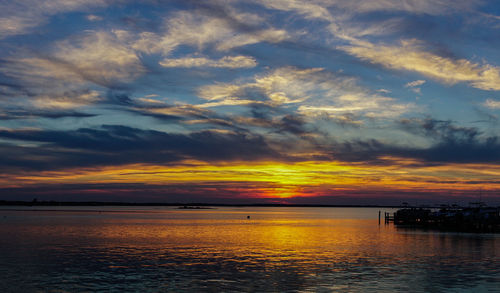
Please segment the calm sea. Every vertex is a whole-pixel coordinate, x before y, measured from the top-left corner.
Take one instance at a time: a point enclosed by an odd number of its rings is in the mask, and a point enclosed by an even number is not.
[[[37,208],[28,212],[26,207],[0,208],[0,292],[177,292],[181,291],[200,292],[388,292],[500,292],[500,234],[449,233],[395,228],[392,224],[378,226],[378,208],[219,207],[205,210],[180,210],[173,207],[91,207]]]

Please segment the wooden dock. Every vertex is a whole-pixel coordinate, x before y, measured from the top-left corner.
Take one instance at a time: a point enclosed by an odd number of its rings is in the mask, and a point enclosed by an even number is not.
[[[397,226],[404,227],[415,227],[448,231],[473,232],[487,232],[500,233],[500,207],[488,207],[484,206],[470,207],[460,207],[454,206],[452,207],[444,207],[440,209],[418,208],[410,207],[401,209],[393,213],[384,212],[384,220],[385,224],[392,223]],[[379,224],[380,222],[380,211],[379,213]]]
[[[390,212],[385,212],[384,215],[384,220],[386,224],[392,222],[394,222],[394,214],[388,213]]]

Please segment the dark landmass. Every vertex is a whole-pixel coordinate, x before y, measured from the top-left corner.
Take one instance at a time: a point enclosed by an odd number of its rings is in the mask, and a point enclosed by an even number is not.
[[[204,206],[195,206],[185,205],[183,206],[179,206],[178,209],[213,209],[212,207]]]
[[[215,206],[242,207],[364,207],[371,208],[375,207],[386,208],[399,208],[404,206],[402,205],[344,205],[310,204],[284,204],[278,203],[274,204],[266,203],[242,204],[198,203],[156,203],[118,202],[99,202],[93,201],[75,202],[71,201],[67,202],[61,201],[39,201],[35,200],[31,201],[12,201],[0,200],[0,206],[179,206],[183,208],[187,208],[192,209]],[[426,207],[433,208],[428,206]]]

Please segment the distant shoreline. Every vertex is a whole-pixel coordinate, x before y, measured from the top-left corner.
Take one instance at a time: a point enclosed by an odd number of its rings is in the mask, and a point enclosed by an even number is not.
[[[98,202],[94,201],[76,202],[43,201],[12,201],[0,200],[0,206],[34,206],[38,207],[49,206],[175,206],[198,207],[340,207],[353,208],[351,207],[360,208],[400,208],[404,205],[342,205],[320,204],[278,204],[260,203],[238,204],[204,203],[147,203],[125,202]],[[425,206],[428,208],[436,208],[439,206]]]

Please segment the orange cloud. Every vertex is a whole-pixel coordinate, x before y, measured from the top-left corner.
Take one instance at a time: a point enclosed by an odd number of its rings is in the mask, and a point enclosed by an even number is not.
[[[0,184],[5,187],[20,187],[32,185],[71,184],[141,184],[155,186],[169,185],[188,186],[204,185],[204,189],[212,187],[211,193],[220,188],[243,197],[262,198],[281,198],[319,196],[333,196],[350,191],[367,192],[389,190],[393,192],[399,190],[403,192],[411,191],[418,192],[455,191],[496,190],[500,190],[500,166],[483,164],[453,164],[437,166],[425,166],[414,160],[386,157],[385,160],[391,165],[379,166],[360,164],[346,164],[335,162],[322,162],[314,161],[295,163],[263,162],[257,163],[230,163],[214,165],[196,161],[186,161],[181,164],[173,166],[144,165],[140,164],[106,168],[56,171],[18,175],[7,178],[0,179]]]

